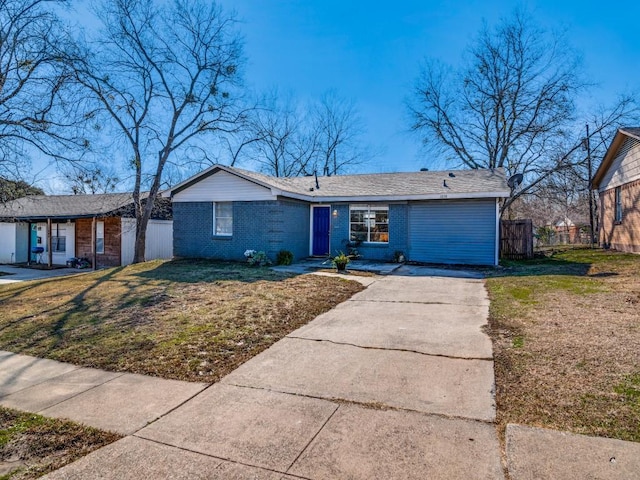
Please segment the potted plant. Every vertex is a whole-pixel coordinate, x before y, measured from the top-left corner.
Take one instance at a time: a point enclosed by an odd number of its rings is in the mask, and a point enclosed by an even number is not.
[[[332,258],[332,265],[335,266],[338,272],[345,272],[347,264],[350,262],[350,257],[342,252],[339,252],[339,254]]]

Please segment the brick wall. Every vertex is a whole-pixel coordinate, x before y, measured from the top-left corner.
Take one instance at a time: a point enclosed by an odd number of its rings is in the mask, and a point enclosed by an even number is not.
[[[213,236],[213,202],[175,202],[173,206],[174,218],[174,255],[178,257],[205,258],[212,258],[228,260],[245,260],[243,253],[247,248],[265,252],[273,261],[281,249],[290,250],[296,259],[308,257],[309,249],[309,205],[303,202],[279,200],[275,201],[233,202],[233,234],[229,237]]]
[[[600,241],[602,246],[613,248],[617,250],[629,252],[640,252],[640,180],[621,185],[622,215],[622,222],[618,223],[615,222],[615,188],[610,189],[605,191],[600,194]]]
[[[121,266],[121,217],[107,217],[96,219],[104,222],[104,254],[96,254],[96,262],[98,267],[109,266]],[[92,243],[92,219],[77,219],[75,223],[76,248],[76,257],[87,258],[93,262]]]
[[[362,244],[357,248],[363,259],[374,260],[393,260],[395,251],[401,251],[407,256],[408,220],[408,204],[389,204],[389,244]],[[347,253],[347,249],[346,244],[349,238],[349,204],[332,204],[330,209],[337,211],[337,216],[332,216],[331,241],[331,254],[334,255],[341,251]]]

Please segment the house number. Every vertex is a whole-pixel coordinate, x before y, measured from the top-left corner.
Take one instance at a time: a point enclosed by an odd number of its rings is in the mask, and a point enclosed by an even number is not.
[[[445,199],[448,198],[447,194],[441,194],[440,197],[441,199]]]

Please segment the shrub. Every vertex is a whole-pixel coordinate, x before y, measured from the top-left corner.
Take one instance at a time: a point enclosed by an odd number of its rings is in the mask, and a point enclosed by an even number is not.
[[[276,262],[277,265],[291,265],[293,262],[294,257],[293,253],[287,250],[280,250],[277,255]]]
[[[272,261],[268,257],[264,251],[258,251],[252,255],[247,258],[249,265],[254,266],[268,266],[272,264]]]

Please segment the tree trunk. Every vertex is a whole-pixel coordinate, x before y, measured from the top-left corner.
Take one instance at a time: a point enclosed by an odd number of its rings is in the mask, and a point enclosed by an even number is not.
[[[140,263],[145,261],[146,232],[148,221],[144,221],[144,215],[140,216],[136,214],[136,231],[134,249],[134,254],[133,263]]]
[[[146,232],[149,221],[151,217],[157,195],[160,189],[160,183],[163,169],[171,150],[166,147],[158,153],[158,164],[152,185],[150,191],[143,208],[139,198],[140,194],[138,185],[137,191],[134,190],[134,200],[137,195],[136,208],[136,235],[133,264],[145,261]]]

